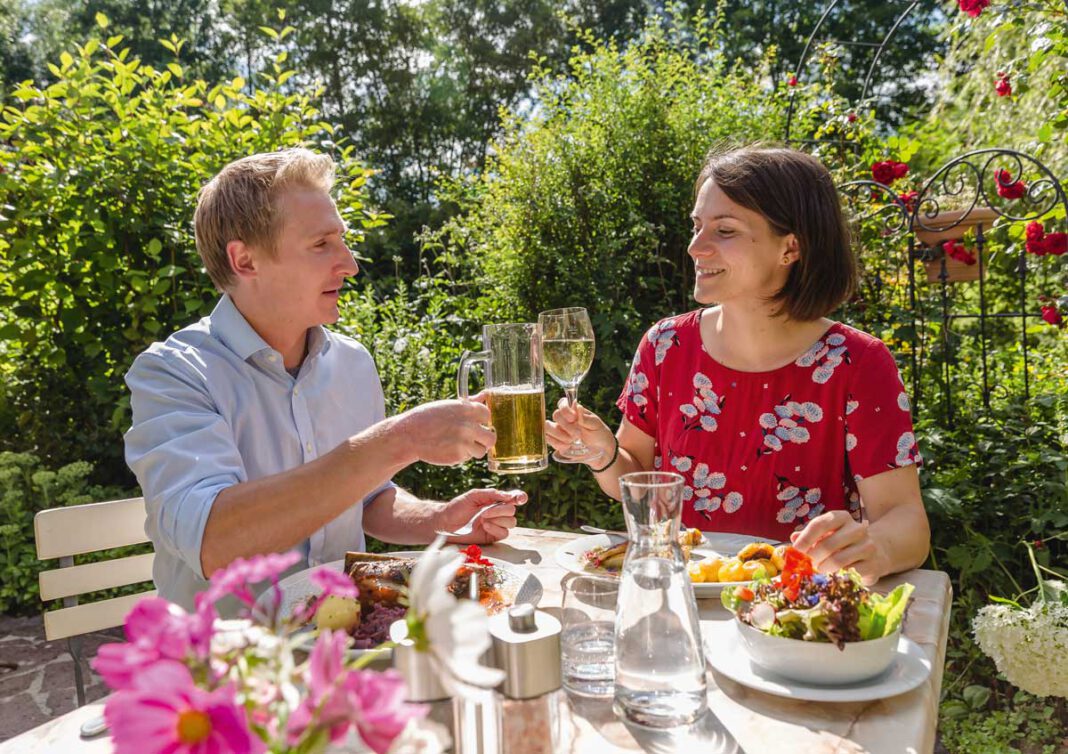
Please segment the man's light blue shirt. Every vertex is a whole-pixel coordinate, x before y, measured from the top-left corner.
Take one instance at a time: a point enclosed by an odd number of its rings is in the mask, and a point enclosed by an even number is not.
[[[255,332],[226,294],[209,316],[153,345],[137,357],[125,378],[131,392],[132,426],[125,436],[125,458],[141,485],[147,508],[146,532],[155,546],[153,577],[160,595],[192,610],[195,594],[207,587],[199,561],[204,528],[216,496],[227,487],[293,469],[332,450],[344,440],[384,419],[384,397],[372,357],[358,341],[318,327],[309,330],[308,353],[295,379],[285,370],[282,357]],[[346,550],[364,550],[363,506],[392,484],[387,482],[298,545],[303,568],[342,558]],[[274,525],[287,526],[282,515]]]

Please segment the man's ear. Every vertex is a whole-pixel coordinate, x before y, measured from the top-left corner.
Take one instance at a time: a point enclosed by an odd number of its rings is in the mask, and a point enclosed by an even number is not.
[[[782,264],[788,266],[797,262],[800,258],[800,252],[798,238],[792,233],[786,236],[786,247],[783,252],[781,259]]]
[[[231,272],[240,280],[248,280],[255,277],[257,273],[257,263],[251,248],[241,240],[235,240],[227,242],[226,251]]]

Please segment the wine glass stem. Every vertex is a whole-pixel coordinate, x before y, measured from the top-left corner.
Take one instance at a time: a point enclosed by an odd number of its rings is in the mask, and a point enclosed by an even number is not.
[[[581,437],[577,437],[571,444],[568,453],[572,456],[579,456],[585,454],[587,451],[586,445],[582,442]],[[577,386],[565,387],[564,390],[569,408],[574,408],[577,403]]]

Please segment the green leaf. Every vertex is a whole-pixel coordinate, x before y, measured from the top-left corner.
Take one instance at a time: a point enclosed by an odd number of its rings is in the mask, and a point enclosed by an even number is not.
[[[145,249],[146,254],[153,259],[158,258],[162,250],[162,242],[157,238],[151,238],[148,242]]]
[[[260,26],[259,28],[261,32],[272,38],[277,40],[279,37],[279,33],[274,29],[270,27],[264,26]]]
[[[108,28],[109,24],[109,19],[105,14],[101,12],[97,12],[95,15],[95,21],[97,25],[100,29],[104,29]]]
[[[985,708],[991,696],[991,691],[988,687],[976,685],[969,685],[962,691],[962,696],[970,708],[977,711]]]

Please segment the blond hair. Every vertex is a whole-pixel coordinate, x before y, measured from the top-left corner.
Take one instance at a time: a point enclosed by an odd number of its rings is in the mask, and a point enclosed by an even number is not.
[[[279,151],[252,155],[229,163],[200,190],[194,217],[196,246],[209,275],[219,291],[225,291],[235,281],[226,249],[230,241],[238,240],[263,250],[272,257],[276,251],[275,239],[280,229],[282,217],[277,203],[284,189],[296,186],[319,189],[329,192],[333,185],[336,167],[331,157],[301,147]]]

